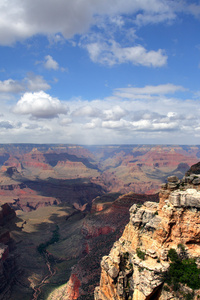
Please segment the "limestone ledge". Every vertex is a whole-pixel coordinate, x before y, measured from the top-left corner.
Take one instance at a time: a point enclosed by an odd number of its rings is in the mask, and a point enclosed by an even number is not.
[[[200,208],[200,192],[193,188],[194,189],[188,189],[184,191],[178,190],[171,193],[169,197],[169,201],[173,206],[178,207],[191,207]]]

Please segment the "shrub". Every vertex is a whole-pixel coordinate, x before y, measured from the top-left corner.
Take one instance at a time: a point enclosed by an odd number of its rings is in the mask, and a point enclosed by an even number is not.
[[[197,263],[196,265],[195,259],[181,259],[178,255],[175,249],[170,249],[168,252],[168,257],[170,258],[171,262],[168,272],[165,275],[165,279],[168,284],[173,286],[173,288],[176,292],[179,288],[179,283],[185,284],[189,287],[193,289],[199,289],[200,287],[200,283],[199,279],[200,273],[200,269],[197,268]]]
[[[179,261],[179,258],[177,253],[175,249],[171,248],[168,252],[168,258],[170,258],[171,262],[175,263]]]
[[[146,253],[143,251],[139,249],[141,248],[137,248],[136,251],[137,256],[141,259],[144,260],[145,258]]]
[[[170,288],[166,285],[164,285],[163,289],[168,292],[170,291]]]
[[[123,254],[123,258],[126,260],[128,260],[129,256],[129,252],[124,252]]]
[[[178,247],[181,251],[185,252],[185,246],[183,244],[179,243],[178,246]]]

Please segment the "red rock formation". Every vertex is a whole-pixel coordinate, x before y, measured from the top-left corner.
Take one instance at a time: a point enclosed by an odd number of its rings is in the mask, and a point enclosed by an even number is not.
[[[101,186],[102,191],[127,193],[131,191],[137,193],[147,193],[149,194],[157,192],[162,181],[166,173],[176,170],[177,173],[181,174],[181,169],[177,169],[179,164],[186,162],[190,165],[198,161],[197,155],[199,151],[199,147],[189,147],[186,149],[180,146],[125,146],[109,146],[95,147],[91,148],[92,152],[82,146],[72,145],[9,145],[1,149],[2,154],[0,162],[4,164],[1,168],[0,177],[1,177],[0,194],[1,198],[0,203],[7,202],[13,203],[14,199],[20,198],[21,208],[26,209],[36,208],[42,205],[42,202],[51,204],[55,201],[63,201],[64,197],[55,196],[53,201],[51,193],[55,190],[55,186],[49,187],[55,179],[72,179],[76,185],[76,191],[68,186],[68,190],[64,193],[70,196],[66,201],[71,203],[71,199],[75,199],[74,204],[78,206],[82,209],[86,203],[86,192],[83,196],[82,190],[77,193],[78,183],[75,181],[80,179],[80,188],[85,186],[84,180],[90,183]],[[47,195],[47,190],[38,190],[41,180],[47,184],[49,188],[49,192]],[[24,187],[25,180],[32,181],[32,185]],[[25,208],[27,203],[31,203],[28,208]],[[35,186],[33,186],[33,181],[35,181]],[[36,196],[32,200],[32,195]],[[49,201],[45,197],[50,198]],[[51,182],[50,178],[53,178]]]
[[[104,235],[115,231],[115,229],[110,227],[111,226],[103,226],[99,228],[94,225],[92,226],[89,225],[91,224],[85,223],[82,228],[82,233],[86,239],[89,239],[97,237],[101,235]]]
[[[80,281],[76,275],[77,274],[72,274],[69,281],[67,290],[68,298],[70,300],[74,300],[78,298],[80,294],[79,293],[79,289],[81,284]]]

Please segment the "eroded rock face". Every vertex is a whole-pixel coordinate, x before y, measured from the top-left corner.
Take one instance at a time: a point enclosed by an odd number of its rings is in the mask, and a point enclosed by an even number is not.
[[[14,209],[13,209],[6,203],[4,204],[0,207],[0,226],[4,225],[12,219],[16,217],[16,213],[15,213]]]
[[[100,286],[95,289],[94,300],[150,300],[157,299],[161,300],[176,299],[186,299],[182,296],[193,292],[188,286],[181,286],[181,292],[178,297],[177,294],[171,287],[167,289],[163,288],[165,281],[163,274],[168,271],[170,264],[168,257],[168,253],[169,249],[173,248],[179,251],[178,245],[183,245],[189,258],[194,258],[199,256],[200,252],[200,223],[199,219],[200,197],[200,192],[198,192],[198,185],[196,189],[190,180],[190,185],[186,185],[183,190],[177,188],[181,182],[177,177],[171,175],[166,185],[162,187],[159,204],[151,202],[146,202],[140,207],[135,204],[130,208],[130,220],[126,227],[122,236],[113,246],[108,256],[103,257],[101,265],[102,270],[101,275]],[[193,295],[195,300],[200,294],[200,290],[195,290]]]
[[[13,243],[10,237],[10,235],[9,231],[4,228],[4,225],[8,224],[16,215],[14,210],[6,203],[0,207],[0,300],[9,300],[11,295],[11,286],[15,278],[16,274],[19,270],[16,263],[16,258],[11,252],[13,249]]]
[[[170,203],[174,205],[176,207],[189,207],[200,208],[200,192],[199,192],[195,189],[188,189],[185,191],[176,191],[170,194],[169,199]]]

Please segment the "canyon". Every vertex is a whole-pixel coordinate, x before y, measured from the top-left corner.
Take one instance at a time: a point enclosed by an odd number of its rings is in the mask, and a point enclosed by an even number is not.
[[[30,211],[45,206],[62,204],[63,205],[75,205],[77,208],[85,210],[86,205],[90,210],[92,201],[95,197],[108,193],[118,192],[122,194],[130,192],[149,194],[157,193],[160,187],[169,175],[175,175],[181,178],[189,168],[192,165],[198,162],[200,155],[200,146],[141,145],[84,146],[75,145],[39,144],[8,144],[6,145],[0,144],[0,204],[8,203],[16,209],[24,211]]]
[[[146,203],[153,203],[150,209],[160,212],[158,203],[159,199],[158,193],[162,185],[163,195],[168,193],[170,189],[177,189],[177,181],[166,183],[169,176],[175,177],[179,182],[187,171],[187,177],[192,179],[192,174],[197,173],[200,150],[200,146],[136,145],[90,146],[68,145],[8,144],[0,146],[0,205],[7,207],[12,213],[12,218],[2,222],[3,232],[9,233],[10,246],[9,255],[17,260],[17,264],[13,261],[16,277],[9,279],[2,290],[8,291],[9,299],[17,300],[68,299],[88,300],[94,298],[94,289],[99,283],[101,271],[100,263],[103,256],[108,255],[114,244],[122,235],[125,227],[129,221],[129,210],[133,205],[145,207]],[[2,257],[6,257],[8,247],[6,243],[2,247]],[[193,188],[195,182],[198,187],[198,173],[190,184]],[[174,205],[171,200],[170,205]]]

